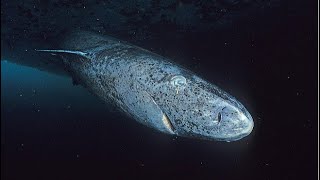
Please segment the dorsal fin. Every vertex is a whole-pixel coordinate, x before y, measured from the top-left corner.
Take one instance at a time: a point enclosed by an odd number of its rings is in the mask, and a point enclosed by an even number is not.
[[[64,50],[35,50],[38,51],[43,52],[58,53],[66,53],[79,55],[86,58],[91,59],[91,56],[90,58],[89,53],[84,52],[80,51]]]

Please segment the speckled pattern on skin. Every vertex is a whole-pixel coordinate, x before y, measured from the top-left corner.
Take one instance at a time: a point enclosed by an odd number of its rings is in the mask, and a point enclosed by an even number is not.
[[[68,35],[61,45],[60,50],[73,51],[79,51],[82,53],[59,53],[72,76],[82,85],[87,88],[93,93],[105,101],[113,103],[123,111],[141,123],[165,133],[181,136],[212,140],[233,141],[240,139],[250,134],[253,128],[253,121],[251,116],[242,104],[234,98],[216,86],[204,80],[193,73],[174,63],[163,57],[125,42],[106,36],[102,36],[87,32],[82,32],[78,31]]]

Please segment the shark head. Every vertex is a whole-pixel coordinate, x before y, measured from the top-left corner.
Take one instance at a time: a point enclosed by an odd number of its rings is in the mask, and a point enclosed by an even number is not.
[[[251,116],[244,106],[233,97],[228,94],[217,87],[192,74],[185,73],[181,74],[172,74],[155,89],[152,96],[155,102],[161,109],[164,115],[163,124],[175,134],[181,136],[212,140],[227,141],[233,141],[238,140],[250,134],[253,128],[254,124],[253,120]]]
[[[254,124],[253,120],[251,116],[244,106],[233,97],[214,85],[202,79],[191,72],[182,70],[174,67],[166,67],[158,73],[153,73],[153,79],[142,73],[138,81],[139,86],[131,86],[123,95],[127,104],[131,104],[125,109],[132,115],[142,123],[153,128],[163,132],[180,136],[202,139],[224,141],[236,141],[250,134],[253,128]]]
[[[118,93],[123,89],[127,90],[121,94],[126,105],[125,110],[132,116],[141,123],[165,133],[172,134],[179,136],[201,139],[224,141],[236,141],[250,134],[254,125],[253,120],[251,116],[244,106],[233,97],[214,85],[202,79],[191,72],[180,68],[167,65],[169,66],[160,66],[163,70],[157,70],[150,75],[141,71],[137,79],[129,79],[126,83],[122,81],[119,84]],[[120,88],[128,84],[132,84],[132,86],[125,88]],[[136,83],[132,82],[139,81]]]

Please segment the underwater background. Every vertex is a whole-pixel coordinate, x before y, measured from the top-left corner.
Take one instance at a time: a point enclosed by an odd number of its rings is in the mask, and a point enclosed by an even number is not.
[[[83,1],[79,0],[25,1],[1,0],[1,178],[8,179],[183,179],[317,179],[317,129],[318,125],[317,112],[317,43],[316,24],[317,1],[249,1],[226,0],[208,1],[153,1],[149,0],[131,1]],[[71,28],[89,30],[99,33],[113,36],[169,58],[187,68],[233,95],[246,107],[253,117],[255,125],[253,132],[246,138],[231,143],[199,140],[166,135],[139,124],[110,105],[104,103],[81,86],[72,84],[72,78],[44,71],[40,67],[45,60],[37,59],[36,52],[30,50],[35,47],[40,48],[60,33]]]

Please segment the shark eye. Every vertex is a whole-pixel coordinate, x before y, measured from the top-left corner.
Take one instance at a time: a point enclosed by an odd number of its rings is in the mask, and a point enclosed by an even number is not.
[[[180,75],[175,75],[177,76],[173,76],[170,81],[171,85],[175,87],[182,87],[186,86],[187,82],[186,84],[186,78]]]

